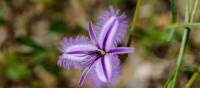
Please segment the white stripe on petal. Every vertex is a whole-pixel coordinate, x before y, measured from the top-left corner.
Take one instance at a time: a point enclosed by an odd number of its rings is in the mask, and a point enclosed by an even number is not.
[[[82,66],[81,62],[84,61],[88,61],[93,60],[93,56],[95,55],[91,55],[98,49],[93,45],[87,44],[75,44],[77,45],[72,45],[66,48],[65,49],[63,52],[63,53],[60,57],[58,61],[58,65],[67,69],[71,67],[80,68]],[[87,62],[84,63],[87,64]]]
[[[72,54],[74,55],[70,54],[64,54],[61,56],[65,59],[66,59],[74,61],[80,61],[86,58],[86,56],[83,56],[85,54]],[[83,55],[81,56],[83,57],[78,57],[80,56]]]
[[[81,44],[79,45],[74,45],[67,48],[65,52],[68,53],[66,52],[79,51],[93,51],[98,49],[93,45],[89,44]]]
[[[98,78],[102,81],[105,82],[106,82],[111,78],[112,74],[112,68],[111,59],[107,54],[104,58],[106,71],[108,76],[108,80],[107,80],[103,70],[102,64],[101,60],[102,58],[98,60],[96,64],[95,69],[97,73]]]
[[[119,22],[117,18],[115,17],[117,16],[111,16],[107,22],[105,24],[101,30],[100,37],[99,36],[99,41],[101,48],[103,48],[107,49],[112,46],[112,45],[114,41],[113,40],[115,35],[117,31],[119,26]]]
[[[116,21],[113,27],[113,28],[110,33],[108,39],[106,43],[106,50],[108,50],[114,43],[114,37],[118,37],[116,36],[115,36],[119,26],[119,22],[117,21]]]
[[[67,59],[69,59],[75,61],[80,61],[84,59],[89,55],[88,52],[94,51],[98,49],[93,45],[87,44],[81,44],[79,45],[75,45],[71,46],[66,49],[64,54],[62,56]],[[79,52],[81,53],[78,53]]]

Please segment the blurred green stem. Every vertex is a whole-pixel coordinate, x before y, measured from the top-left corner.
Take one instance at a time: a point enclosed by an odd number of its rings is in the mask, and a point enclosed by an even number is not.
[[[131,25],[129,35],[127,46],[130,46],[132,40],[133,32],[135,28],[136,23],[138,16],[140,5],[141,7],[142,0],[137,0],[135,12],[134,10],[134,14]]]
[[[196,81],[199,75],[199,72],[195,72],[190,79],[185,85],[184,88],[192,88],[193,83],[194,85],[195,79]]]
[[[172,12],[171,15],[172,15],[171,20],[171,24],[175,24],[177,22],[176,17],[177,19],[177,15],[176,4],[176,0],[170,0],[170,8]],[[168,40],[169,41],[171,41],[173,37],[175,30],[173,27],[172,29],[170,29]]]
[[[189,23],[189,0],[184,0],[184,4],[185,8],[184,7],[185,15],[184,13],[185,17],[184,16],[185,23]]]
[[[165,29],[168,29],[175,28],[173,29],[178,28],[183,28],[187,27],[194,28],[192,27],[199,28],[200,28],[200,23],[175,23],[177,24],[172,24],[168,25]]]
[[[187,71],[194,72],[192,76],[189,80],[185,85],[184,88],[191,88],[195,81],[196,79],[197,81],[197,79],[200,74],[200,66],[188,66],[184,67],[184,70]]]
[[[175,88],[177,79],[178,79],[180,68],[182,63],[183,57],[185,50],[186,44],[187,44],[190,32],[190,29],[188,28],[187,27],[184,31],[182,38],[181,46],[178,57],[176,65],[176,70],[174,75],[173,84],[174,82],[173,87],[174,88]]]
[[[176,86],[176,82],[178,78],[180,70],[181,65],[183,60],[183,56],[185,51],[186,45],[187,44],[190,32],[190,28],[188,27],[186,27],[183,34],[181,43],[181,47],[179,53],[176,65],[176,70],[174,76],[172,88],[175,88]],[[189,1],[190,0],[184,0],[185,4],[185,23],[187,23],[192,22],[197,10],[195,9],[197,9],[198,1],[199,0],[195,0],[192,10],[192,14],[191,15],[190,20],[188,20],[189,18],[189,7],[188,9],[189,5],[188,7]]]
[[[195,0],[193,3],[192,14],[191,12],[190,22],[192,22],[194,18],[197,11],[198,1],[200,0]]]
[[[163,88],[168,88],[169,85],[171,81],[171,79],[173,79],[175,71],[177,70],[175,69],[173,69],[166,82],[165,83]]]

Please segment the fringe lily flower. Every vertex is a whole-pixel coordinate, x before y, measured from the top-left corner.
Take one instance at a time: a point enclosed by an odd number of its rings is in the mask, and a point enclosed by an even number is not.
[[[73,68],[84,68],[83,72],[80,78],[79,84],[82,85],[88,73],[90,73],[93,86],[94,87],[100,87],[105,86],[103,85],[107,83],[111,83],[115,82],[119,74],[120,63],[117,54],[120,54],[129,53],[133,52],[133,48],[123,47],[117,47],[117,45],[122,39],[124,34],[127,27],[127,22],[125,19],[125,15],[119,15],[119,11],[112,8],[110,8],[110,9],[103,12],[99,17],[96,24],[95,28],[94,29],[91,22],[88,23],[88,30],[91,41],[91,42],[84,36],[73,38],[65,38],[61,43],[61,50],[63,54],[59,57],[58,64],[60,66],[66,68],[64,69]]]

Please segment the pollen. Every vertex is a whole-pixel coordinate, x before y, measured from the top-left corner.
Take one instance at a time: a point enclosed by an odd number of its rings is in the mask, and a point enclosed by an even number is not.
[[[104,56],[106,55],[106,52],[103,50],[97,50],[99,51],[99,55]]]

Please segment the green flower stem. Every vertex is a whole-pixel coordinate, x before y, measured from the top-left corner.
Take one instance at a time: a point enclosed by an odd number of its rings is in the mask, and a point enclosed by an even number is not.
[[[194,85],[195,79],[196,81],[199,75],[199,72],[195,72],[190,79],[185,85],[184,88],[192,88],[193,83]]]
[[[180,70],[181,65],[183,60],[183,56],[185,51],[186,45],[187,44],[190,32],[190,28],[188,27],[186,27],[183,34],[181,43],[181,47],[179,53],[176,65],[176,70],[174,76],[172,88],[175,88],[176,86],[176,82],[178,78]],[[198,3],[198,0],[195,0],[192,10],[192,14],[191,15],[190,20],[188,20],[189,18],[189,14],[188,1],[190,0],[185,0],[185,6],[186,4],[185,9],[185,23],[188,23],[193,21],[194,16],[195,16]]]
[[[131,25],[129,35],[127,46],[130,46],[132,40],[133,32],[135,28],[136,23],[138,16],[140,5],[141,7],[142,0],[137,0],[135,12],[134,10],[134,14]]]
[[[175,69],[173,69],[168,78],[163,87],[164,88],[169,88],[170,85],[169,85],[171,81],[171,79],[173,79],[175,71],[177,70]]]
[[[189,21],[189,0],[184,0],[185,9],[184,7],[185,15],[184,13],[185,18],[184,16],[185,23],[188,23]]]
[[[190,29],[188,28],[187,27],[184,31],[182,38],[181,46],[178,57],[176,65],[176,71],[175,72],[173,81],[174,83],[172,88],[175,88],[177,79],[179,75],[180,69],[182,63],[183,57],[185,50],[186,44],[187,44],[190,32]]]
[[[200,66],[187,66],[187,68],[186,66],[184,70],[187,71],[194,72],[194,73],[187,83],[185,84],[184,88],[192,88],[192,86],[194,83],[198,78],[200,74]]]
[[[171,24],[175,24],[177,22],[176,17],[177,19],[177,11],[176,4],[176,0],[170,0],[170,8],[172,13],[170,14],[172,15],[171,20]],[[171,41],[174,35],[175,29],[173,28],[171,28],[169,34],[169,36],[167,40],[170,41]]]
[[[191,12],[190,22],[192,22],[194,18],[197,11],[198,1],[200,0],[195,0],[193,3],[192,14]]]

